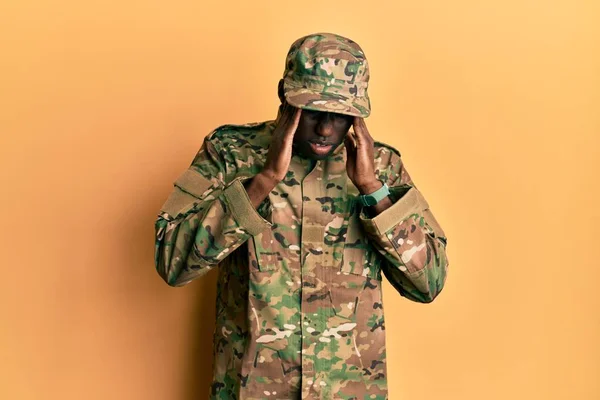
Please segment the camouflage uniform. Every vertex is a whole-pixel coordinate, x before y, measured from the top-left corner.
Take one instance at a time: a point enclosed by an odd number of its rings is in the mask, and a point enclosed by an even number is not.
[[[375,142],[375,167],[378,178],[388,184],[393,205],[372,219],[355,199],[359,192],[346,175],[346,150],[342,143],[327,159],[313,161],[293,155],[286,178],[275,187],[256,210],[251,203],[243,184],[263,169],[276,120],[244,125],[225,125],[210,133],[188,169],[179,176],[156,221],[155,265],[158,272],[169,285],[181,286],[217,267],[218,281],[214,343],[214,374],[209,399],[387,399],[387,386],[384,313],[382,298],[382,274],[401,295],[418,302],[431,302],[443,288],[447,267],[445,234],[434,218],[427,203],[409,176],[397,150],[383,143]]]

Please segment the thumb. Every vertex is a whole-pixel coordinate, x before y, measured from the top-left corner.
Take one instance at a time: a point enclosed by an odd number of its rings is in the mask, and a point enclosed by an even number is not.
[[[347,156],[346,163],[347,169],[352,169],[354,165],[356,158],[357,154],[357,150],[351,138],[350,138],[348,134],[344,140],[344,142]]]
[[[349,153],[356,154],[357,150],[356,143],[354,137],[352,137],[352,132],[348,132],[345,137],[344,140],[346,148],[348,152]]]

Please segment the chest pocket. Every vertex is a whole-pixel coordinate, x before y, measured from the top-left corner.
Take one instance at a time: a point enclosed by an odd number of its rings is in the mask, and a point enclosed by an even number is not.
[[[271,271],[277,271],[289,268],[289,264],[298,261],[300,256],[300,247],[297,243],[295,227],[290,227],[277,222],[277,218],[270,214],[264,217],[273,224],[271,228],[267,228],[263,230],[249,239],[249,245],[251,261],[252,266],[256,269],[262,272]]]
[[[272,230],[265,230],[250,238],[249,247],[255,251],[251,252],[251,263],[253,267],[261,271],[273,271],[279,269],[283,261],[283,257],[279,248],[275,242],[274,236]]]
[[[271,210],[271,202],[268,196],[260,205],[258,209],[259,214],[269,222],[274,225],[270,228],[266,228],[257,234],[251,237],[248,241],[248,246],[251,268],[260,271],[274,271],[279,269],[284,259],[285,254],[282,254],[282,249],[275,237],[274,229],[276,229],[276,225]]]
[[[363,228],[359,216],[361,211],[361,207],[352,192],[353,185],[348,182],[349,194],[348,218],[346,220],[346,239],[344,245],[342,262],[340,267],[343,274],[350,274],[359,275],[373,279],[381,280],[381,260],[374,245],[370,242],[366,232]]]

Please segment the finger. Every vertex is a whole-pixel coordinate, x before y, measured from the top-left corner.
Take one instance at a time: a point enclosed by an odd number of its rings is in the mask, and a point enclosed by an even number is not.
[[[290,130],[291,131],[293,136],[297,128],[299,123],[302,110],[303,109],[292,107],[291,107],[289,119],[289,121],[288,134]]]
[[[373,143],[374,140],[369,131],[366,125],[366,122],[364,118],[360,118],[360,121],[362,129],[364,136],[369,142]]]
[[[285,123],[289,123],[290,118],[291,120],[292,111],[293,107],[288,103],[286,102],[284,107],[283,114],[283,122]]]
[[[344,139],[344,144],[345,142],[346,147],[354,148],[354,145],[350,136],[350,132],[348,132]]]
[[[357,146],[356,135],[356,133],[352,131],[348,131],[346,138],[352,145],[352,146],[354,150]]]
[[[287,132],[287,128],[292,121],[293,117],[293,111],[295,108],[288,103],[284,101],[280,119],[278,123],[278,128],[275,133],[277,137],[281,138],[285,138]]]
[[[293,106],[286,102],[285,115],[285,122],[288,123],[292,123],[292,120],[293,122],[296,111],[300,109],[298,108]]]
[[[349,155],[355,156],[357,150],[356,145],[349,131],[344,140],[344,142],[347,152],[348,156]]]
[[[353,127],[355,131],[363,129],[362,128],[362,118],[357,116],[355,116],[353,120]]]
[[[288,142],[293,140],[296,131],[298,127],[301,115],[302,109],[293,107],[292,106],[293,110],[290,114],[290,120],[286,126],[284,140]]]
[[[293,116],[294,126],[296,129],[299,123],[302,112],[302,109],[300,108],[295,108]]]
[[[369,133],[365,123],[364,118],[360,117],[355,117],[353,125],[355,129],[356,135],[356,141],[359,146],[368,145],[372,144],[374,141]]]
[[[357,153],[356,148],[350,136],[348,134],[344,140],[344,142],[346,150],[346,167],[347,171],[353,171],[356,161]]]
[[[353,127],[355,135],[355,141],[357,145],[362,144],[363,138],[362,132],[363,130],[361,122],[362,118],[355,116],[353,122]]]
[[[352,141],[352,139],[348,136],[344,139],[344,143],[346,150],[347,158],[347,162],[349,162],[356,157],[356,148]]]

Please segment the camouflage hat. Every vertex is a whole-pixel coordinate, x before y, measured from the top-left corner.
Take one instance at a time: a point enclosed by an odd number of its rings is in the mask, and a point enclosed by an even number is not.
[[[328,33],[317,33],[308,35],[296,40],[291,46],[286,59],[284,75],[284,95],[289,104],[299,108],[319,111],[334,112],[354,116],[367,117],[370,113],[370,102],[367,91],[369,76],[368,64],[364,53],[358,44],[351,40],[336,34]]]

